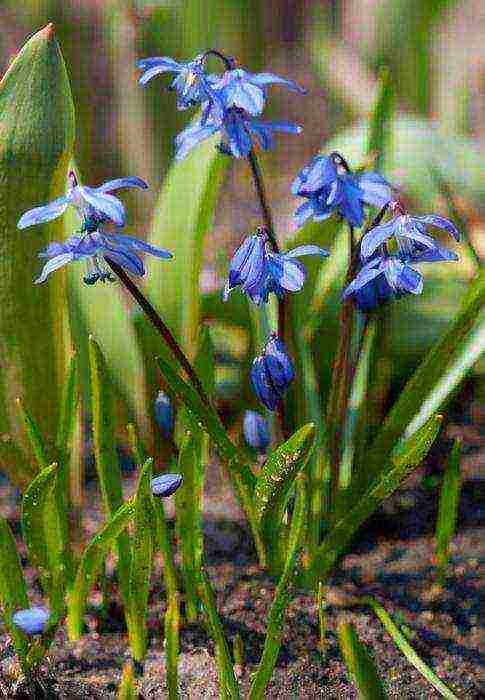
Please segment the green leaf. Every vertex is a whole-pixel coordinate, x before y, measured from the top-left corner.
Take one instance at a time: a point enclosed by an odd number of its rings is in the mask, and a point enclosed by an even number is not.
[[[9,358],[0,376],[0,431],[2,435],[20,438],[12,410],[12,399],[20,395],[38,419],[42,435],[55,435],[57,408],[64,356],[63,325],[65,298],[62,273],[44,285],[33,285],[40,270],[38,254],[51,240],[62,239],[62,222],[54,222],[23,231],[16,229],[20,216],[28,210],[64,194],[68,166],[72,153],[74,137],[74,111],[67,73],[52,25],[48,25],[29,40],[15,58],[0,83],[0,207],[1,211],[0,252],[0,291],[3,302],[0,317],[0,336],[3,356]],[[22,480],[14,461],[16,449],[9,449],[10,440],[3,440],[1,447],[2,468],[15,484]]]
[[[174,259],[164,265],[147,261],[149,272],[147,284],[148,295],[159,309],[167,324],[190,356],[194,354],[200,323],[199,281],[201,269],[205,235],[211,229],[223,173],[229,161],[215,149],[215,139],[210,139],[205,143],[199,146],[185,159],[172,165],[161,192],[154,216],[150,244],[172,251]],[[170,283],[166,282],[169,274]]]
[[[135,501],[134,531],[133,538],[133,554],[131,563],[130,584],[130,607],[129,616],[131,624],[129,630],[131,647],[134,659],[139,662],[143,661],[146,652],[147,638],[147,625],[148,599],[153,556],[153,546],[155,517],[151,485],[153,460],[148,458],[141,471]]]
[[[349,545],[357,530],[388,496],[392,494],[420,462],[428,452],[438,433],[442,422],[442,416],[433,416],[416,434],[401,444],[390,457],[390,464],[381,465],[381,472],[362,496],[357,490],[353,494],[350,486],[349,500],[340,510],[343,514],[321,544],[315,560],[314,567],[317,576],[322,579],[330,573],[337,560]]]
[[[281,646],[286,610],[290,601],[290,586],[294,578],[297,558],[304,539],[308,513],[303,475],[301,476],[298,483],[296,500],[292,518],[287,556],[283,572],[276,589],[274,599],[268,615],[267,630],[262,656],[249,693],[250,700],[264,700],[267,687],[276,664]]]
[[[25,407],[21,399],[17,398],[15,402],[27,436],[30,447],[37,463],[36,472],[47,467],[49,463],[43,438],[36,422],[31,414]]]
[[[297,474],[303,470],[309,457],[313,445],[315,429],[313,423],[308,423],[293,434],[289,439],[270,454],[262,469],[258,478],[254,494],[255,510],[265,530],[279,528],[289,495]]]
[[[74,585],[68,596],[68,614],[67,623],[69,638],[73,641],[79,639],[83,632],[83,617],[86,606],[88,593],[95,584],[103,562],[110,548],[114,546],[121,534],[135,516],[136,508],[135,502],[131,500],[122,505],[115,513],[99,533],[95,535],[86,548],[78,567]]]
[[[57,430],[56,444],[57,450],[65,454],[68,452],[69,442],[73,432],[77,408],[79,400],[79,383],[78,362],[77,355],[74,353],[71,357],[64,383]]]
[[[178,595],[174,595],[169,601],[165,616],[164,630],[165,634],[166,675],[169,700],[178,700],[179,696],[178,689],[178,671],[179,643],[180,614],[179,607]]]
[[[461,483],[460,462],[462,450],[462,441],[456,438],[448,459],[441,488],[437,523],[436,528],[436,556],[439,569],[439,581],[443,584],[446,579],[446,573],[449,557],[449,546],[455,534],[456,523],[461,489]]]
[[[16,610],[28,608],[29,604],[26,585],[20,559],[13,534],[6,520],[0,517],[0,603],[5,624],[12,638],[16,652],[24,669],[26,664],[28,646],[26,637],[17,626],[12,623],[12,617]]]
[[[354,680],[357,687],[359,700],[384,700],[388,697],[384,690],[381,680],[371,657],[364,644],[361,643],[352,624],[347,622],[341,622],[338,629],[339,643],[341,651],[348,669]]]
[[[199,589],[199,596],[202,602],[205,614],[207,628],[215,644],[216,662],[219,684],[220,696],[222,700],[234,700],[240,697],[238,685],[235,675],[228,644],[224,634],[224,631],[217,612],[216,603],[214,592],[209,579],[202,566],[200,570]]]
[[[122,675],[117,693],[117,700],[137,700],[138,696],[135,690],[135,684],[133,664],[129,661],[124,664]]]
[[[485,270],[481,270],[470,286],[469,290],[456,317],[439,340],[430,351],[406,385],[385,421],[367,455],[366,463],[369,480],[375,475],[386,461],[393,447],[404,434],[410,423],[433,391],[448,367],[459,355],[468,342],[478,314],[482,311],[485,301]]]
[[[458,700],[457,696],[452,692],[420,658],[394,623],[383,607],[375,600],[369,597],[361,598],[361,603],[370,606],[377,616],[385,628],[394,643],[400,650],[408,660],[421,674],[442,696],[448,700]]]
[[[370,121],[367,148],[367,155],[375,158],[374,163],[374,168],[378,171],[381,169],[384,158],[388,155],[394,103],[394,93],[390,71],[386,68],[382,68],[380,73],[379,86],[376,102]]]

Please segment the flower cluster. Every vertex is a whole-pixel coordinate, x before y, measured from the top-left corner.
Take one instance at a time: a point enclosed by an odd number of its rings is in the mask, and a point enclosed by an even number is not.
[[[169,88],[177,93],[177,108],[183,110],[193,106],[201,106],[201,116],[176,137],[176,159],[181,160],[200,142],[216,134],[220,134],[221,139],[219,147],[222,152],[237,158],[247,157],[257,142],[264,151],[274,146],[273,134],[277,132],[300,133],[302,127],[286,121],[266,122],[260,119],[266,103],[268,87],[272,85],[281,85],[292,91],[302,94],[306,92],[292,81],[270,73],[253,74],[236,66],[233,60],[224,57],[216,51],[208,51],[185,63],[179,63],[168,57],[150,58],[139,61],[138,67],[143,71],[139,81],[144,86],[154,77],[166,72],[176,74]],[[226,69],[223,74],[208,74],[205,69],[209,55],[215,55],[223,61]]]
[[[63,215],[69,205],[73,206],[82,220],[82,228],[63,243],[52,242],[38,257],[48,259],[39,277],[35,280],[36,284],[44,283],[51,273],[72,262],[84,259],[87,265],[87,273],[84,277],[84,283],[91,285],[97,282],[114,281],[114,277],[105,264],[105,258],[111,260],[135,276],[143,276],[146,270],[138,253],[146,253],[165,259],[173,257],[170,253],[150,245],[139,239],[105,230],[107,223],[120,228],[125,225],[125,210],[121,201],[110,193],[122,188],[132,188],[145,189],[149,186],[138,177],[128,177],[111,180],[96,188],[79,185],[75,175],[72,171],[69,175],[69,186],[66,194],[50,203],[30,210],[21,217],[18,223],[18,228],[23,229],[33,225],[44,223]]]
[[[363,265],[356,277],[344,291],[344,298],[352,297],[361,311],[368,312],[388,302],[410,294],[421,294],[423,289],[423,279],[421,273],[413,268],[411,264],[459,260],[457,254],[441,246],[426,230],[429,225],[446,231],[459,241],[459,233],[454,224],[446,218],[436,215],[414,216],[409,215],[398,202],[392,202],[385,207],[395,214],[388,222],[377,225],[366,232],[361,240],[360,253]]]

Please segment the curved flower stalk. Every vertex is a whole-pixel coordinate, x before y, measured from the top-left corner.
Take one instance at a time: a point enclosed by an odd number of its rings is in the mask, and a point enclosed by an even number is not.
[[[301,226],[309,219],[316,221],[323,221],[335,213],[347,221],[350,226],[362,227],[365,215],[364,204],[382,208],[392,197],[392,188],[385,178],[374,172],[352,174],[346,161],[340,154],[334,152],[328,156],[317,156],[306,166],[302,169],[293,182],[291,190],[293,194],[308,199],[295,211],[294,218],[297,225]]]

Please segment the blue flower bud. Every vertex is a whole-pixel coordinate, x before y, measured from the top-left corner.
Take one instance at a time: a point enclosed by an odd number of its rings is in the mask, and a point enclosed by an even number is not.
[[[152,479],[151,486],[153,495],[159,497],[168,497],[174,494],[182,484],[183,480],[182,474],[163,474]]]
[[[292,360],[288,355],[285,344],[276,336],[272,336],[263,350],[262,354],[253,361],[251,372],[251,382],[258,399],[268,410],[274,410],[295,376]]]
[[[258,413],[254,411],[248,410],[245,414],[243,422],[243,430],[245,439],[249,446],[261,453],[265,453],[270,443],[270,435],[267,421]]]
[[[43,634],[47,625],[50,614],[47,609],[40,607],[32,607],[28,609],[21,610],[15,613],[12,618],[13,623],[22,630],[25,634],[30,636]]]
[[[174,413],[172,404],[168,396],[162,391],[160,391],[155,402],[155,419],[163,435],[166,439],[170,439],[172,437],[174,428]]]

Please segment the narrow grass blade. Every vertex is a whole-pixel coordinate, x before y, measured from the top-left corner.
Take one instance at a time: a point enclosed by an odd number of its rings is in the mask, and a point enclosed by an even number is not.
[[[165,652],[166,674],[169,700],[176,700],[179,698],[178,687],[178,673],[179,639],[180,616],[178,596],[176,595],[170,598],[165,616],[165,623],[164,627],[165,633]]]
[[[134,517],[136,510],[136,503],[132,500],[127,502],[118,509],[103,528],[91,541],[86,548],[78,567],[75,581],[73,587],[68,596],[68,614],[67,623],[69,638],[73,641],[79,639],[83,632],[83,617],[89,592],[94,585],[98,576],[103,562],[110,548],[114,547],[120,535]]]
[[[297,495],[292,519],[287,556],[283,572],[277,586],[274,599],[268,615],[267,630],[262,657],[252,684],[249,695],[249,700],[264,700],[267,687],[274,669],[280,650],[286,611],[290,600],[290,586],[294,577],[298,554],[303,543],[308,513],[305,486],[301,475],[297,488]]]
[[[152,468],[153,459],[147,459],[141,471],[135,501],[134,531],[133,538],[133,552],[131,564],[130,583],[130,607],[129,612],[130,624],[129,631],[132,653],[135,661],[141,663],[145,657],[147,642],[147,625],[148,599],[154,547],[153,543],[155,528],[155,519],[153,499],[151,490]]]
[[[340,648],[348,669],[357,687],[359,700],[386,700],[387,696],[373,661],[365,646],[360,641],[351,623],[344,622],[339,625],[338,632]]]
[[[21,399],[17,398],[15,402],[17,407],[17,409],[25,429],[28,440],[37,465],[36,468],[36,472],[37,472],[47,467],[49,463],[45,446],[41,433],[37,424],[33,417],[25,407]]]
[[[458,700],[457,696],[441,681],[427,664],[420,658],[401,632],[399,630],[383,607],[373,598],[367,597],[362,599],[361,603],[367,605],[374,611],[395,644],[409,661],[421,674],[442,696],[448,700]]]
[[[434,416],[411,438],[399,446],[391,456],[389,465],[383,464],[381,473],[368,488],[362,496],[356,497],[353,493],[346,507],[341,508],[342,515],[320,546],[314,564],[316,575],[322,579],[330,573],[337,560],[349,545],[355,533],[365,520],[376,510],[383,501],[397,489],[403,480],[407,477],[426,455],[438,434],[442,420],[442,416]]]
[[[138,696],[135,690],[135,684],[133,664],[130,661],[124,664],[122,675],[117,694],[117,700],[137,700]]]
[[[214,348],[209,329],[206,325],[201,329],[198,339],[197,350],[194,363],[194,368],[208,396],[212,398],[215,388],[215,367]]]
[[[215,595],[208,577],[203,567],[200,569],[199,590],[199,596],[203,605],[208,630],[213,640],[215,645],[217,672],[218,672],[220,696],[222,700],[231,700],[238,699],[240,696],[238,684],[235,676],[229,648],[219,616],[217,612]]]
[[[481,269],[472,283],[459,311],[454,321],[449,326],[437,344],[433,347],[405,387],[384,423],[369,451],[367,461],[367,469],[369,480],[374,477],[386,462],[391,451],[423,404],[440,380],[446,369],[461,352],[468,341],[478,314],[482,311],[485,301],[485,269]]]
[[[56,444],[57,450],[61,452],[67,453],[70,440],[72,436],[79,398],[79,386],[78,363],[77,355],[74,353],[70,360],[65,380],[62,398],[60,404],[60,411],[57,429]]]
[[[30,209],[54,199],[65,193],[68,164],[71,158],[74,140],[74,110],[68,76],[53,27],[50,23],[29,39],[13,60],[0,83],[0,120],[1,128],[0,151],[0,199],[2,210],[0,225],[0,293],[3,301],[0,319],[0,336],[3,357],[7,358],[0,381],[0,434],[15,438],[0,443],[1,466],[15,485],[19,478],[14,460],[17,454],[9,448],[19,436],[11,401],[19,394],[36,417],[43,435],[55,435],[57,409],[64,358],[64,332],[65,296],[62,272],[44,285],[33,285],[40,269],[37,254],[52,240],[63,240],[61,220],[20,232],[17,227],[20,216]]]
[[[441,488],[437,523],[436,528],[436,555],[438,567],[438,580],[441,585],[445,583],[446,573],[449,557],[449,547],[455,533],[456,524],[461,488],[461,482],[460,463],[462,447],[461,440],[456,439],[448,459]]]
[[[378,171],[382,168],[384,156],[388,150],[389,146],[391,121],[394,109],[394,92],[392,82],[391,75],[388,69],[385,67],[380,70],[378,93],[375,106],[370,120],[369,129],[369,134],[367,146],[367,156],[373,157],[374,165],[374,169]]]
[[[113,394],[104,357],[99,346],[91,335],[89,341],[89,352],[91,376],[91,402],[94,448],[97,472],[100,484],[107,518],[112,517],[122,503],[122,493],[121,472],[116,447],[116,436],[114,420]],[[121,591],[125,606],[129,606],[129,581],[131,562],[130,542],[127,534],[121,530],[118,545],[118,573]]]
[[[19,555],[17,550],[14,536],[6,520],[0,517],[0,603],[2,610],[2,616],[6,626],[12,638],[17,655],[24,670],[27,663],[28,646],[26,637],[12,622],[12,617],[17,609],[24,609],[29,607],[26,584]]]
[[[178,470],[184,477],[183,485],[176,495],[176,526],[182,554],[182,571],[187,602],[187,618],[189,622],[194,622],[198,615],[197,590],[198,572],[201,565],[203,552],[202,517],[201,507],[203,480],[203,444],[204,436],[200,431],[199,434],[187,432],[184,437],[179,454]]]

